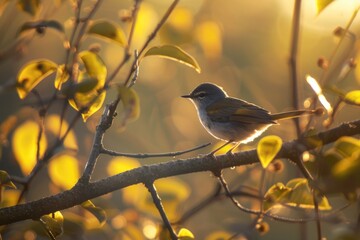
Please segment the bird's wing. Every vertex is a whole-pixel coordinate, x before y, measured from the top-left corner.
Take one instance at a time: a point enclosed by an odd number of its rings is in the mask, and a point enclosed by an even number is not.
[[[226,98],[212,104],[206,109],[207,113],[211,120],[218,122],[229,122],[227,121],[236,122],[250,123],[265,124],[274,124],[276,123],[271,117],[270,113],[266,110],[256,105],[239,99],[233,98]]]

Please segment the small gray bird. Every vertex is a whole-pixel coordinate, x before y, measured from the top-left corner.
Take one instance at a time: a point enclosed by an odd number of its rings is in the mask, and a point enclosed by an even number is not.
[[[226,143],[211,153],[213,154],[225,146],[231,143],[237,143],[227,152],[230,153],[241,143],[247,143],[252,141],[259,136],[269,127],[274,124],[277,124],[277,120],[293,118],[298,117],[303,114],[322,114],[323,109],[309,110],[299,110],[284,112],[276,114],[272,114],[268,111],[256,105],[237,98],[229,97],[225,91],[220,87],[211,83],[203,83],[197,87],[188,95],[181,96],[184,98],[188,98],[192,101],[196,108],[200,121],[206,130],[214,137],[221,140],[226,141]]]

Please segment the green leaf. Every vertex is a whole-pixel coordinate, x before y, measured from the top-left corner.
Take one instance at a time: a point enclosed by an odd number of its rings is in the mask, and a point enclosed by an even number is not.
[[[0,186],[6,186],[11,188],[16,189],[16,187],[12,181],[11,182],[10,177],[6,171],[0,170]]]
[[[181,63],[193,68],[199,73],[201,72],[200,66],[199,65],[195,59],[190,55],[180,48],[176,46],[170,45],[164,45],[162,46],[158,46],[150,48],[144,55],[144,57],[151,56],[158,56],[170,59]]]
[[[125,34],[121,28],[114,23],[107,20],[98,20],[94,22],[93,22],[89,28],[88,31],[89,34],[93,34],[100,37],[117,42],[118,43],[122,46],[126,46],[127,44],[127,40]]]
[[[89,199],[81,204],[81,208],[82,207],[94,215],[98,220],[101,225],[103,225],[106,221],[107,218],[105,210],[101,209],[103,208],[96,207]]]
[[[356,105],[360,106],[360,90],[353,90],[355,91],[351,91],[346,94],[344,98],[344,101],[349,104]]]
[[[65,94],[68,94],[69,100],[70,105],[75,109],[82,112],[82,116],[84,121],[89,117],[100,109],[105,99],[106,93],[103,89],[106,79],[107,74],[107,70],[106,66],[103,61],[98,54],[90,51],[84,51],[78,54],[84,65],[86,72],[82,71],[79,73],[78,82],[75,84],[64,89],[63,90]],[[75,87],[75,89],[71,90],[72,87]]]
[[[316,0],[316,8],[318,16],[329,4],[330,4],[335,0]]]
[[[40,20],[42,21],[28,22],[24,23],[18,31],[17,34],[17,36],[26,31],[34,29],[39,33],[43,33],[43,31],[47,28],[51,28],[58,31],[62,33],[64,33],[64,29],[62,25],[62,24],[57,21],[53,20]]]
[[[105,64],[101,58],[98,54],[91,51],[83,51],[79,53],[79,56],[84,64],[86,70],[88,75],[99,80],[98,85],[99,86],[104,86],[107,74],[107,69]]]
[[[57,211],[57,212],[47,215],[45,215],[40,218],[40,222],[43,224],[49,235],[53,236],[51,237],[56,237],[62,234],[63,232],[63,224],[64,220],[63,216],[60,211]]]
[[[118,91],[119,97],[123,105],[122,126],[125,126],[127,122],[133,121],[137,119],[139,119],[138,118],[140,114],[140,101],[138,96],[136,92],[131,88],[120,86],[119,88],[118,86]]]
[[[192,232],[189,230],[185,228],[181,228],[178,234],[177,233],[178,239],[183,240],[191,240],[195,239],[195,238]]]
[[[334,143],[333,149],[334,149],[342,156],[347,157],[352,155],[352,154],[360,149],[360,140],[352,137],[346,136],[344,136],[340,138]]]
[[[282,145],[282,139],[279,137],[274,135],[270,135],[270,136],[263,137],[259,142],[257,148],[257,153],[263,168],[266,168],[273,160],[277,154],[280,150]]]
[[[269,188],[269,189],[265,195],[265,200],[263,204],[264,210],[266,211],[275,206],[279,204],[281,205],[285,205],[299,207],[305,209],[310,208],[314,208],[313,194],[311,188],[309,187],[307,179],[303,178],[297,178],[289,181],[286,186],[282,183],[278,183]],[[319,210],[330,210],[331,207],[326,197],[320,197],[319,206]]]
[[[34,60],[29,62],[25,65],[22,68],[19,72],[17,78],[16,88],[20,99],[24,99],[33,88],[38,84],[45,78],[55,71],[57,68],[57,64],[49,60],[45,59],[37,59],[39,60]]]
[[[17,5],[20,9],[21,10],[30,14],[30,15],[35,16],[38,11],[39,11],[40,5],[40,0],[18,0],[17,3]]]

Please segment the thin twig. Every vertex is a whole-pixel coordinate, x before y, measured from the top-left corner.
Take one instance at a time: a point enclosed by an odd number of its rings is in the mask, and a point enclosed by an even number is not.
[[[294,12],[293,15],[292,36],[291,41],[290,66],[290,70],[292,85],[292,96],[293,108],[295,109],[299,109],[299,95],[298,68],[297,63],[298,51],[298,47],[300,27],[301,7],[301,0],[295,0]],[[295,118],[294,120],[297,134],[298,138],[300,136],[301,132],[299,119]]]
[[[147,40],[141,48],[139,52],[139,57],[141,57],[144,51],[148,46],[151,41],[153,40],[160,29],[166,21],[176,6],[178,4],[179,0],[174,0],[165,13],[162,18],[157,25],[152,33],[149,35]],[[124,86],[128,86],[129,82],[134,71],[135,71],[136,59],[133,62],[127,77],[124,83]]]
[[[193,148],[181,151],[174,152],[160,153],[152,153],[154,154],[146,153],[134,153],[136,154],[127,153],[115,152],[117,151],[110,150],[103,148],[101,149],[100,153],[109,155],[114,156],[120,156],[136,158],[141,159],[147,158],[164,157],[173,157],[185,154],[186,153],[192,152],[206,147],[210,145],[210,143],[208,143]]]
[[[165,226],[168,230],[170,234],[170,236],[172,240],[176,240],[178,239],[177,235],[172,227],[170,222],[166,214],[159,195],[158,194],[155,186],[153,183],[153,181],[148,181],[150,182],[145,183],[145,185],[150,193],[152,197],[154,203],[160,214],[162,219]]]
[[[316,194],[316,190],[312,189],[313,198],[314,206],[315,216],[316,222],[317,234],[317,238],[318,240],[322,240],[322,234],[321,225],[321,221],[319,211],[319,205],[318,200]]]

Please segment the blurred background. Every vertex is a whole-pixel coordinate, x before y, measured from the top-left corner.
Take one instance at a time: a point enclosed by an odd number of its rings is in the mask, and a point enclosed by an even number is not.
[[[210,147],[182,156],[183,159],[210,152],[217,143],[201,126],[194,107],[191,102],[180,97],[204,82],[211,82],[222,86],[229,95],[247,100],[263,107],[274,113],[292,109],[291,81],[289,63],[294,0],[250,1],[181,0],[166,23],[150,46],[173,44],[179,46],[194,57],[201,67],[200,75],[193,69],[173,61],[156,57],[145,58],[141,61],[139,77],[134,88],[140,97],[141,114],[138,120],[127,124],[125,129],[117,119],[105,135],[104,144],[108,149],[130,153],[150,153],[180,151],[210,142]],[[64,63],[65,55],[64,41],[69,38],[72,27],[73,10],[69,1],[43,1],[36,18],[18,9],[17,1],[1,1],[0,31],[2,35],[0,42],[0,82],[2,86],[16,81],[17,73],[27,61],[38,58],[47,58],[59,64]],[[345,28],[360,2],[353,0],[336,0],[318,15],[316,11],[315,1],[307,0],[301,6],[301,24],[298,56],[300,105],[305,104],[305,100],[315,95],[305,80],[307,73],[319,80],[324,71],[318,64],[318,58],[330,58],[340,41],[333,31],[339,26]],[[94,204],[107,210],[108,220],[104,227],[89,224],[86,239],[96,239],[99,235],[106,239],[130,239],[153,238],[157,213],[139,202],[148,197],[141,185],[113,193],[95,200]],[[253,217],[235,209],[229,200],[224,199],[213,203],[181,225],[193,231],[197,239],[204,239],[214,231],[225,231],[233,234],[246,227]],[[155,183],[176,196],[177,204],[165,206],[175,220],[211,193],[216,186],[216,179],[209,173],[197,173],[164,180]],[[325,80],[329,85],[334,84],[345,92],[359,87],[360,71],[356,68],[339,81],[339,76],[348,59],[357,57],[357,53],[360,18],[356,17],[350,28],[350,35],[345,37],[334,59],[334,66]],[[13,129],[30,119],[37,119],[37,99],[31,96],[21,101],[15,90],[2,88],[0,95],[0,123],[15,115],[18,119]],[[132,49],[140,48],[159,21],[171,2],[162,0],[146,0],[141,3]],[[74,167],[81,173],[89,154],[95,129],[101,115],[101,109],[85,122],[79,121],[73,130],[72,142],[78,150],[73,154],[79,165]],[[258,233],[253,233],[254,238],[269,239],[280,239],[291,235],[293,239],[314,239],[316,231],[313,223],[302,225],[270,221],[270,232],[262,236]],[[116,173],[117,169],[134,167],[173,160],[169,158],[138,160],[101,156],[95,171],[93,181]],[[123,57],[123,47],[89,35],[82,42],[82,48],[86,49],[95,43],[100,46],[100,54],[108,68],[108,73],[112,73]],[[127,34],[131,24],[121,20],[132,7],[133,1],[104,1],[93,19],[110,19],[120,25]],[[49,171],[45,170],[36,177],[26,198],[31,201],[72,186],[57,184]],[[250,166],[225,171],[226,178],[236,186],[243,184],[257,188],[261,172],[259,166]],[[49,28],[44,34],[28,33],[23,36],[18,36],[19,29],[26,20],[55,19],[64,25],[66,36]],[[12,129],[3,143],[0,168],[15,176],[21,176],[24,172],[15,156],[11,140],[14,134]],[[295,176],[300,176],[295,166],[284,160],[285,168],[280,174],[269,174],[265,189],[277,182],[286,182]],[[283,121],[280,125],[271,127],[265,135],[276,134],[286,141],[296,137],[293,121]],[[346,106],[336,117],[334,125],[360,117],[356,109]],[[54,91],[52,75],[36,87],[43,98],[47,99]],[[48,124],[57,124],[62,105],[56,104],[49,110],[54,118]],[[120,83],[125,81],[130,65],[118,74],[114,81]],[[27,237],[9,234],[9,239],[36,238],[36,232],[28,230]],[[106,102],[113,100],[117,92],[111,88],[107,93]],[[332,224],[324,224],[325,237],[330,235]],[[239,148],[242,149],[256,148],[256,141]],[[313,122],[318,131],[323,129],[320,119]],[[84,1],[84,11],[88,11],[93,1]],[[74,115],[74,111],[69,109],[66,116],[67,121]],[[336,97],[330,93],[328,98],[331,103]],[[71,239],[71,235],[64,235],[61,239]],[[67,215],[83,214],[76,211]],[[354,217],[349,209],[348,217]],[[335,204],[342,200],[334,198]],[[146,234],[141,236],[131,231]],[[135,230],[128,230],[134,225]],[[118,110],[121,116],[121,105]],[[306,124],[306,118],[301,123]]]

